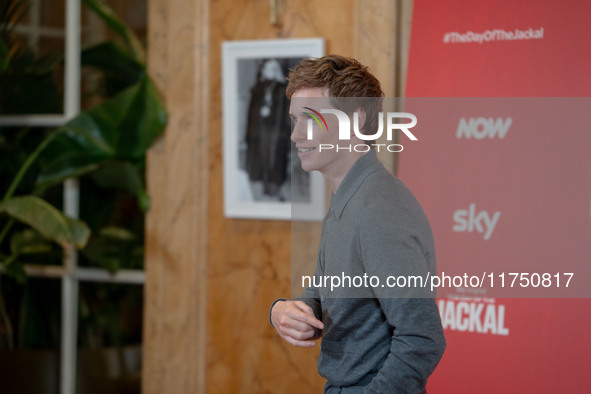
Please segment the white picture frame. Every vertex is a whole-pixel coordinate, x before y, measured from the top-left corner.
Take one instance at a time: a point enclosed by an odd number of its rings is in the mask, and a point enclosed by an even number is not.
[[[288,111],[289,102],[285,97],[286,76],[289,70],[304,58],[316,58],[324,55],[324,40],[320,38],[290,39],[227,41],[222,43],[222,97],[223,119],[224,211],[225,217],[279,220],[300,220],[321,221],[325,213],[326,185],[322,175],[316,171],[308,173],[301,169],[295,148],[289,139],[291,129]]]

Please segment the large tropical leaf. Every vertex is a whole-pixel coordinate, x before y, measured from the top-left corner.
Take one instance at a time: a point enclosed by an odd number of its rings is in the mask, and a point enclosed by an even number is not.
[[[111,188],[123,190],[131,194],[136,196],[138,205],[142,211],[147,211],[149,207],[149,198],[145,189],[142,173],[145,167],[134,165],[132,163],[121,161],[110,161],[105,163],[96,171],[91,174],[92,178],[97,185],[103,188]]]
[[[132,30],[101,0],[83,0],[84,4],[94,11],[96,15],[100,17],[112,30],[120,36],[128,47],[135,60],[142,64],[145,64],[145,52],[140,41]]]
[[[26,282],[26,274],[23,266],[24,260],[29,259],[34,256],[42,257],[44,262],[46,263],[50,254],[54,251],[51,242],[36,231],[29,228],[16,233],[11,237],[10,246],[11,255],[7,256],[0,253],[0,273],[5,273],[16,279],[18,283],[23,284]]]
[[[0,273],[5,274],[12,277],[21,285],[25,283],[27,279],[26,273],[24,268],[22,264],[12,264],[19,259],[19,254],[13,254],[9,256],[5,256],[0,253]]]
[[[107,269],[111,272],[115,272],[123,267],[134,268],[141,267],[143,260],[143,249],[141,245],[141,241],[129,230],[124,228],[111,226],[103,228],[91,238],[86,248],[82,249],[82,254],[94,265]]]
[[[42,153],[42,172],[38,180],[38,187],[43,188],[62,181],[68,177],[79,176],[94,170],[100,165],[114,159],[136,162],[142,162],[149,147],[163,131],[166,123],[166,112],[150,79],[145,75],[138,83],[92,109],[85,111],[57,130],[59,134]]]
[[[102,78],[104,89],[108,97],[111,97],[128,87],[138,82],[140,78],[144,76],[146,72],[145,67],[126,52],[121,46],[114,42],[110,41],[84,49],[81,54],[81,65],[91,67],[102,72]]]
[[[31,229],[28,228],[22,231],[17,232],[11,237],[10,244],[10,249],[12,254],[44,254],[52,251],[52,245],[50,241],[39,233]]]
[[[34,196],[23,196],[8,199],[0,204],[0,213],[5,213],[15,219],[27,224],[48,239],[56,242],[61,245],[71,243],[78,248],[83,248],[86,244],[90,235],[90,231],[86,224],[83,222],[69,218],[50,204],[44,200]]]

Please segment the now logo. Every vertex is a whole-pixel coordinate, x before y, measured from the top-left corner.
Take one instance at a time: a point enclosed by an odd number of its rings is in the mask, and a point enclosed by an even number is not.
[[[467,120],[464,118],[460,118],[456,134],[456,138],[471,138],[480,139],[489,138],[491,139],[496,137],[503,139],[512,123],[512,118],[495,118],[497,119],[489,118],[480,117],[476,118],[471,118]]]
[[[456,210],[453,215],[454,222],[453,231],[456,232],[476,232],[484,234],[484,240],[490,239],[502,212],[498,211],[491,215],[486,211],[476,212],[476,204],[472,202],[467,210],[464,209]]]

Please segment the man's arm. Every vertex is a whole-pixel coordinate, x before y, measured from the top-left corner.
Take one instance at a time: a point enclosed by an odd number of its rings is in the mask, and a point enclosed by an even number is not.
[[[301,296],[293,300],[279,299],[274,301],[271,307],[269,316],[271,325],[275,328],[281,337],[289,343],[295,346],[306,347],[310,347],[315,345],[315,340],[321,337],[324,326],[321,320],[322,314],[321,310],[320,297],[317,289],[313,287],[308,287]],[[320,267],[316,267],[315,275],[320,275]]]
[[[390,298],[379,300],[389,323],[395,328],[392,336],[389,353],[386,360],[376,376],[364,390],[364,394],[399,393],[419,393],[423,391],[429,377],[433,372],[443,354],[445,347],[445,339],[441,325],[437,308],[434,300],[429,298],[401,299]]]
[[[291,301],[289,300],[279,300],[272,305],[271,314],[271,323],[282,338],[292,345],[302,347],[310,347],[315,345],[314,340],[320,338],[320,333],[324,326],[322,322],[317,319],[312,308],[304,302],[300,300]]]
[[[388,356],[377,375],[365,389],[363,393],[419,393],[423,391],[429,377],[433,372],[443,354],[446,344],[439,314],[433,295],[420,288],[395,289],[386,287],[373,289],[388,323],[393,329]],[[389,276],[420,276],[424,278],[435,269],[435,254],[431,233],[426,220],[420,215],[408,215],[408,212],[397,212],[395,217],[376,211],[366,216],[362,222],[361,239],[363,261],[367,274],[378,275],[383,282]]]

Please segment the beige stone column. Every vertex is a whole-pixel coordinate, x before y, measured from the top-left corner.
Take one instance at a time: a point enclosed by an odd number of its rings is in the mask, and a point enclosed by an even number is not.
[[[148,33],[148,58],[149,70],[164,98],[169,114],[169,121],[165,134],[149,152],[147,167],[148,192],[151,198],[151,206],[146,219],[146,271],[144,327],[143,392],[147,394],[178,393],[204,393],[206,380],[205,368],[206,358],[206,326],[205,322],[207,285],[206,274],[208,222],[207,218],[208,196],[208,49],[209,13],[207,0],[149,0]]]

